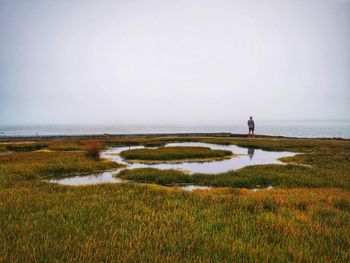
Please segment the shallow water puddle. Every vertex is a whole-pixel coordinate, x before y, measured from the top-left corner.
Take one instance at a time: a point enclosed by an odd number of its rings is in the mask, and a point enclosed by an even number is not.
[[[52,183],[56,183],[64,185],[88,185],[106,183],[122,183],[127,181],[117,178],[113,177],[113,174],[116,174],[118,170],[114,170],[112,171],[108,171],[101,173],[83,176],[84,175],[78,176],[68,177],[56,179],[53,179],[47,180]]]
[[[264,190],[269,190],[273,189],[273,186],[264,187],[262,188],[258,186],[257,187],[257,188],[250,189],[254,192],[256,192]]]
[[[230,170],[240,169],[241,168],[252,165],[265,164],[285,164],[277,159],[298,154],[292,152],[277,152],[267,151],[251,148],[245,148],[234,145],[220,145],[194,142],[192,143],[170,143],[166,145],[166,147],[179,146],[208,147],[215,150],[228,150],[240,156],[235,156],[229,159],[218,160],[216,161],[201,162],[163,163],[150,164],[144,163],[129,163],[123,160],[118,154],[122,151],[129,149],[144,148],[142,147],[124,147],[112,148],[103,153],[101,157],[111,159],[119,163],[127,164],[128,169],[139,168],[175,169],[179,169],[187,171],[191,173],[199,173],[214,174],[226,172]]]
[[[142,163],[129,163],[123,160],[119,155],[119,153],[125,150],[143,148],[143,146],[121,147],[113,147],[101,153],[101,157],[126,165],[128,167],[117,170],[104,172],[99,174],[84,176],[77,176],[66,178],[50,180],[48,181],[55,183],[69,185],[79,185],[105,183],[120,183],[125,181],[113,177],[113,175],[124,169],[146,168],[167,169],[179,169],[191,173],[195,173],[214,174],[221,173],[242,168],[247,166],[265,164],[285,164],[277,159],[279,158],[293,156],[297,154],[292,152],[278,152],[266,151],[258,149],[241,147],[234,145],[222,145],[194,142],[186,142],[182,143],[169,143],[164,147],[181,146],[193,146],[208,147],[212,149],[227,150],[239,155],[228,159],[219,160],[215,161],[203,162],[163,163],[152,164]],[[187,190],[198,186],[185,186],[180,189]]]
[[[185,185],[187,186],[177,187],[177,188],[187,191],[203,190],[209,190],[213,187],[205,186],[189,185]]]

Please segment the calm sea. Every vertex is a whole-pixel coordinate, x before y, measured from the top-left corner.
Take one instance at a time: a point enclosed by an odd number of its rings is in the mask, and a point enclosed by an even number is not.
[[[238,122],[214,124],[199,124],[193,125],[189,124],[159,125],[130,125],[124,124],[120,125],[116,124],[112,125],[0,125],[0,136],[33,135],[71,135],[94,134],[128,134],[151,133],[202,133],[225,132],[241,134],[247,132],[247,128],[246,121]],[[265,122],[256,121],[256,134],[297,137],[325,137],[329,138],[338,137],[346,138],[350,139],[350,121],[304,121],[282,122],[275,121]]]

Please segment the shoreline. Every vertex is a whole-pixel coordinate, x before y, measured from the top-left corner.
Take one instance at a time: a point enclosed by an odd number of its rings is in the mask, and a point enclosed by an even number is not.
[[[61,140],[65,139],[70,140],[89,139],[124,138],[129,138],[152,137],[216,137],[239,138],[248,138],[247,134],[219,133],[148,133],[126,134],[92,134],[70,135],[6,135],[0,135],[0,142],[30,141],[53,140]],[[302,139],[313,140],[331,140],[346,141],[350,141],[350,138],[334,137],[292,137],[284,136],[264,135],[255,135],[255,138],[278,139],[297,139],[304,140]]]

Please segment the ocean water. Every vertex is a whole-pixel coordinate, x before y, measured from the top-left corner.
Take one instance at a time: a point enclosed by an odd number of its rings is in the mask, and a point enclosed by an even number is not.
[[[162,125],[158,124],[142,125],[115,124],[105,125],[0,125],[0,136],[22,136],[45,135],[82,135],[86,134],[90,135],[95,134],[136,134],[159,133],[206,133],[225,132],[237,134],[247,134],[247,125],[245,120],[240,122],[224,123],[214,124],[210,123],[206,124],[170,124]],[[287,122],[275,121],[255,121],[256,125],[256,134],[280,136],[318,138],[330,138],[338,137],[350,139],[350,121],[291,121]]]

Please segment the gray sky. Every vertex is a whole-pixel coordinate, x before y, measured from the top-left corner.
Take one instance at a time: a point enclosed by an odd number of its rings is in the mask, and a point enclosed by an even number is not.
[[[251,114],[257,119],[271,120],[320,119],[349,119],[350,105],[350,1],[342,0],[241,0],[110,0],[74,0],[0,0],[0,124],[85,123],[136,123],[221,122],[245,119]]]

